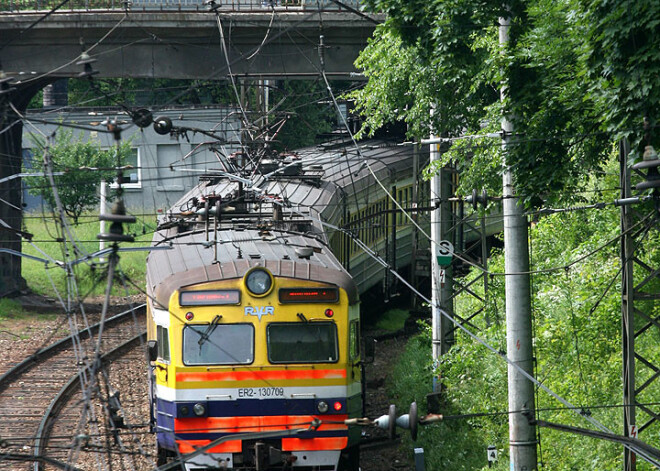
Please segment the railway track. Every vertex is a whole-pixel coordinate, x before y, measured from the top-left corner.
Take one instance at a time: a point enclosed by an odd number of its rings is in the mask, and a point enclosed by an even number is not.
[[[108,381],[118,387],[105,388],[105,384],[99,386],[104,400],[97,399],[93,404],[95,410],[90,411],[95,419],[91,421],[97,425],[98,436],[88,426],[76,431],[80,426],[81,411],[84,403],[80,386],[80,376],[73,377],[54,398],[42,419],[37,434],[39,438],[35,443],[33,453],[35,457],[48,458],[44,460],[35,460],[33,470],[38,471],[57,468],[60,463],[69,463],[87,469],[101,462],[105,464],[112,462],[120,469],[143,469],[154,464],[149,458],[151,450],[148,443],[150,438],[146,424],[139,424],[146,419],[138,412],[131,417],[125,417],[134,409],[135,403],[126,408],[121,405],[121,422],[114,425],[122,425],[125,418],[126,426],[111,428],[106,419],[107,396],[115,391],[134,392],[135,381],[126,381],[130,384],[119,384],[116,372],[124,379],[125,365],[135,362],[144,362],[144,350],[145,334],[140,334],[121,344],[103,356],[101,360],[109,372]],[[141,394],[136,401],[144,403]],[[139,384],[144,384],[144,378],[139,378]]]
[[[40,424],[52,401],[59,391],[71,381],[73,377],[78,377],[81,368],[93,354],[101,326],[97,324],[79,332],[78,336],[70,336],[38,351],[0,377],[0,413],[3,419],[0,423],[0,469],[33,469],[31,462]],[[102,328],[102,352],[110,352],[144,331],[144,304],[131,311],[124,312],[107,319]]]

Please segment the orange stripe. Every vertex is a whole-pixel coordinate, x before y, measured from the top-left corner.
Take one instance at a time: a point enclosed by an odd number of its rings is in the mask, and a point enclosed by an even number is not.
[[[348,437],[324,437],[320,438],[307,439],[291,438],[282,438],[282,451],[309,451],[332,450],[340,450],[346,448],[348,441]]]
[[[199,433],[228,432],[232,433],[270,431],[301,427],[308,427],[314,417],[310,416],[248,416],[244,417],[226,417],[192,418],[174,419],[174,433]],[[347,430],[347,426],[341,423],[349,417],[347,415],[317,416],[321,421],[320,431],[337,430]]]
[[[176,381],[181,382],[206,381],[238,381],[261,380],[285,380],[308,379],[321,379],[346,378],[346,370],[340,369],[332,369],[328,370],[275,370],[253,371],[237,371],[215,372],[176,372]]]
[[[242,442],[239,440],[231,440],[233,441],[228,441],[211,448],[208,452],[213,453],[238,453],[242,451]],[[184,441],[178,441],[179,449],[180,453],[185,454],[193,452],[198,448],[209,444],[211,440],[186,440]]]

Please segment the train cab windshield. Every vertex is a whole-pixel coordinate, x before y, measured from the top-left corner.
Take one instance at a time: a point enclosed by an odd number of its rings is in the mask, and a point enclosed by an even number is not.
[[[254,360],[254,327],[249,324],[209,324],[207,325],[187,325],[183,331],[183,361],[185,365],[208,365],[231,364],[251,364]]]
[[[304,323],[272,323],[267,326],[267,338],[268,358],[271,363],[309,363],[336,362],[338,358],[337,330],[334,323],[324,322],[308,322]]]

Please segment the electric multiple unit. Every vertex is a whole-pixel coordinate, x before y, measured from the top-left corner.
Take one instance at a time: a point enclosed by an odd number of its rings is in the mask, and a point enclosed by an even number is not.
[[[161,463],[207,447],[185,461],[188,469],[212,467],[235,469],[357,469],[359,429],[349,429],[343,421],[362,414],[358,297],[354,283],[325,246],[314,239],[288,233],[246,230],[241,233],[241,256],[231,242],[235,231],[220,231],[217,243],[221,248],[217,263],[205,259],[214,255],[213,249],[204,249],[205,235],[203,231],[166,237],[156,246],[175,241],[171,249],[153,252],[149,258],[149,281],[154,296],[149,303],[149,336],[152,348],[153,372],[151,379],[153,415]]]
[[[375,286],[389,286],[383,266],[359,248],[357,237],[394,267],[411,262],[412,225],[375,183],[376,176],[404,208],[428,203],[413,200],[412,149],[371,142],[359,152],[330,146],[279,156],[272,154],[249,158],[240,153],[221,160],[224,170],[206,175],[162,217],[147,262],[152,413],[161,464],[183,458],[187,469],[230,469],[359,470],[359,427],[345,425],[345,420],[363,416],[359,313],[359,294]]]

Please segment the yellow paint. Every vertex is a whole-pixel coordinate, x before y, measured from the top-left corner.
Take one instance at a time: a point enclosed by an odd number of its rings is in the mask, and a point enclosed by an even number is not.
[[[169,328],[170,364],[158,363],[157,383],[172,388],[190,389],[203,388],[224,388],[274,386],[341,386],[360,382],[360,372],[357,358],[349,359],[348,346],[349,339],[348,330],[349,320],[359,319],[359,309],[357,305],[349,307],[347,293],[339,288],[339,303],[281,304],[278,299],[279,288],[316,288],[330,286],[315,282],[274,276],[274,286],[268,295],[261,297],[253,297],[246,291],[243,278],[200,284],[193,287],[186,287],[185,290],[237,289],[241,291],[241,304],[230,306],[179,306],[179,291],[175,291],[170,298],[170,324]],[[244,323],[252,324],[255,330],[254,361],[251,365],[221,366],[217,365],[188,367],[182,364],[182,329],[188,324],[208,324],[218,315],[223,316],[219,324]],[[301,322],[297,313],[301,313],[310,321],[319,320],[335,322],[337,329],[339,348],[339,360],[335,363],[297,364],[293,365],[281,364],[271,365],[268,361],[266,346],[266,326],[272,322]],[[266,385],[263,381],[204,381],[176,382],[176,372],[213,371],[259,371],[264,369],[333,369],[346,370],[346,378],[335,378],[292,380],[269,380]],[[275,315],[262,315],[260,321],[257,316],[246,315],[243,310],[247,306],[258,307],[273,306]],[[151,315],[148,315],[149,339],[155,339],[155,329]],[[334,316],[330,319],[325,316],[325,311],[328,307],[334,311]],[[184,319],[187,312],[194,313],[194,318],[190,323]]]

